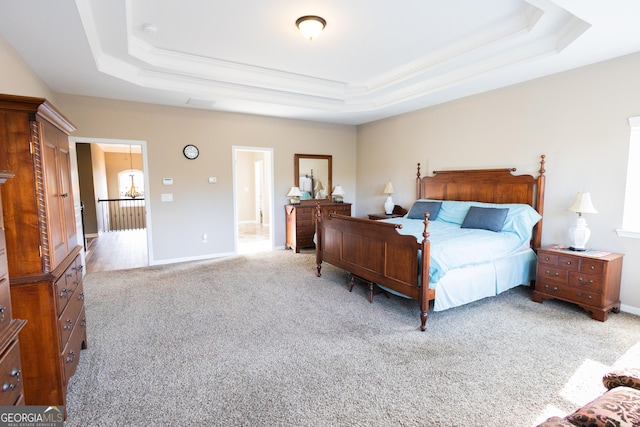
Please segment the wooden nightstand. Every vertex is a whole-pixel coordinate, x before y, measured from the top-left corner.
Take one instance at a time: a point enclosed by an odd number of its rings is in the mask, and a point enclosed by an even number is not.
[[[368,214],[368,218],[371,220],[381,220],[385,219],[401,217],[405,215],[391,213],[393,214],[379,213],[375,213],[377,214]]]
[[[623,254],[595,251],[578,252],[560,248],[556,245],[540,248],[538,252],[537,271],[535,289],[532,297],[533,301],[541,303],[545,299],[558,299],[573,303],[592,313],[592,318],[601,321],[606,321],[609,311],[619,312],[620,304],[619,297]]]

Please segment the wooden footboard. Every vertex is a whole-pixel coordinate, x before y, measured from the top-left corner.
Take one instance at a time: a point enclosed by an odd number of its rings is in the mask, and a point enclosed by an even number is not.
[[[426,216],[423,242],[419,244],[414,236],[399,234],[396,229],[402,227],[401,225],[357,218],[331,213],[323,219],[322,212],[319,208],[316,229],[316,251],[317,273],[320,277],[322,262],[327,262],[367,281],[379,284],[409,297],[419,302],[420,308],[421,330],[424,331],[428,314],[429,302],[435,298],[435,291],[428,289],[429,254],[428,225],[428,217]]]

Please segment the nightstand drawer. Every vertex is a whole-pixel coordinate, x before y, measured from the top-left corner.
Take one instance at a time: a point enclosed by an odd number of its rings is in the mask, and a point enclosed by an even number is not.
[[[577,272],[571,271],[569,274],[569,285],[582,289],[586,289],[599,292],[603,287],[603,280],[602,276],[587,274],[581,272]]]
[[[585,259],[581,261],[580,270],[581,272],[595,274],[602,275],[605,270],[606,262],[597,260]]]
[[[537,276],[540,278],[537,280],[550,280],[561,283],[567,283],[568,277],[568,270],[560,268],[542,265],[538,267]]]
[[[540,264],[556,266],[558,265],[558,255],[554,254],[546,253],[540,253],[538,259],[538,263]]]
[[[580,259],[575,257],[565,256],[559,255],[558,258],[558,266],[573,270],[578,270],[579,268]]]
[[[536,289],[541,292],[557,298],[576,303],[581,303],[598,306],[601,305],[601,301],[602,297],[600,293],[596,292],[591,292],[587,290],[582,290],[570,287],[560,285],[545,283],[539,285],[541,286],[536,285]]]

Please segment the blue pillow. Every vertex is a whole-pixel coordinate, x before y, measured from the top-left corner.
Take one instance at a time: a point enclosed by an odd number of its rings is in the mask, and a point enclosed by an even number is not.
[[[491,231],[498,232],[502,230],[506,217],[509,211],[509,208],[489,208],[485,207],[471,206],[460,228],[486,229]]]
[[[436,201],[416,201],[411,208],[407,216],[408,219],[424,219],[424,213],[427,212],[429,213],[429,220],[432,221],[436,219],[441,208],[442,202]]]

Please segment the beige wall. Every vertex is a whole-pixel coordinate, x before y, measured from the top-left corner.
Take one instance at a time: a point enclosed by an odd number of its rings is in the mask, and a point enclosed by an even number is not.
[[[149,170],[148,204],[151,214],[152,264],[231,254],[235,251],[232,148],[237,147],[253,147],[272,148],[274,155],[274,231],[276,247],[283,247],[285,242],[285,219],[283,206],[287,201],[286,195],[293,182],[293,159],[295,153],[318,154],[329,154],[333,156],[333,179],[344,187],[347,194],[346,201],[352,201],[355,193],[356,127],[191,109],[170,107],[59,94],[57,106],[77,127],[74,136],[80,140],[84,138],[124,139],[146,141]],[[187,160],[182,154],[182,149],[188,142],[200,148],[200,156],[195,160]],[[161,202],[161,193],[172,193],[174,202]],[[168,188],[161,184],[164,177],[173,178],[174,184]],[[217,178],[217,184],[209,184],[207,179],[213,175]],[[202,233],[209,236],[207,243],[202,242]]]
[[[590,191],[594,205],[599,213],[585,216],[592,231],[589,247],[625,254],[621,297],[623,305],[636,307],[640,315],[640,240],[617,237],[615,229],[621,227],[630,131],[627,118],[640,115],[640,53],[456,101],[393,118],[359,126],[357,140],[357,216],[381,211],[385,198],[382,192],[386,181],[391,178],[396,192],[393,196],[395,202],[408,208],[414,200],[416,163],[421,161],[423,173],[446,169],[517,167],[517,172],[537,175],[539,154],[547,154],[547,184],[543,238],[543,244],[568,243],[566,232],[577,216],[567,210],[578,191]]]
[[[35,73],[6,40],[5,38],[0,35],[0,93],[27,96],[40,97],[45,98],[54,103],[56,102],[56,97],[54,93]]]

